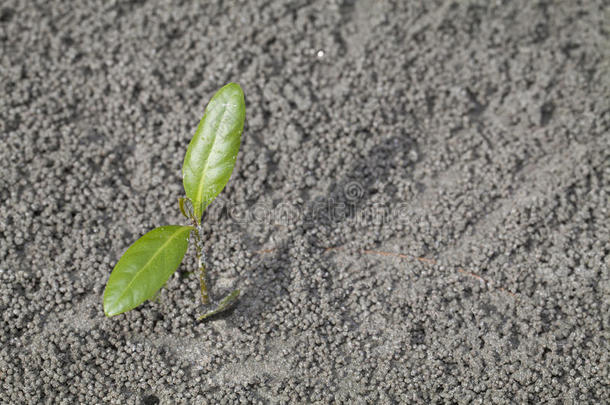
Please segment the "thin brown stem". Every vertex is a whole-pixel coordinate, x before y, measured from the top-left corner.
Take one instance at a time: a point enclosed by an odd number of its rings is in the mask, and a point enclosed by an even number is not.
[[[202,240],[201,227],[196,221],[193,221],[195,237],[196,253],[197,260],[199,272],[200,288],[202,301],[204,305],[209,304],[209,296],[207,288],[206,279],[205,257],[203,244]]]
[[[199,269],[200,273],[199,274],[200,283],[201,295],[203,304],[206,305],[209,303],[209,297],[207,289],[206,280],[205,282],[206,275],[206,271],[205,266],[202,262]]]

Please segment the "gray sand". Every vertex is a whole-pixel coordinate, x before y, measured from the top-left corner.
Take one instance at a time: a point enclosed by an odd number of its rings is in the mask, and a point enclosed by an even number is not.
[[[610,113],[610,7],[606,1],[356,1],[216,1],[170,6],[149,1],[33,3],[8,0],[0,8],[0,202],[0,404],[402,403],[601,403],[609,401]],[[244,290],[237,307],[207,323],[194,321],[200,313],[197,277],[183,275],[194,266],[192,251],[157,300],[118,317],[105,319],[100,301],[106,281],[119,256],[140,235],[158,225],[185,223],[177,210],[184,153],[206,103],[217,88],[232,80],[241,83],[247,98],[247,125],[233,178],[205,219],[212,292],[216,300],[236,286]]]

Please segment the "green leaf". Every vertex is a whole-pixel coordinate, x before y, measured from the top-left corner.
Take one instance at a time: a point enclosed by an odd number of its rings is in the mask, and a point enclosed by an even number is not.
[[[197,319],[202,320],[217,314],[224,311],[230,307],[236,301],[240,294],[240,290],[235,290],[220,301],[216,309],[212,310],[201,316]]]
[[[245,118],[245,104],[243,91],[237,83],[229,83],[220,89],[212,98],[206,108],[204,114],[188,147],[183,166],[183,183],[186,195],[192,202],[196,219],[200,221],[203,212],[223,189],[231,176],[239,149]]]
[[[144,235],[128,248],[115,266],[110,276],[105,289],[103,301],[104,311],[107,316],[114,316],[132,309],[149,299],[158,291],[175,271],[181,262],[187,250],[190,231],[194,227],[171,225],[156,228]]]

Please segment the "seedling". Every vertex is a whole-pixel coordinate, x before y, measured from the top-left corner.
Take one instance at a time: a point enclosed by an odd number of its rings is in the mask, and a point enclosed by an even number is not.
[[[155,228],[144,235],[128,248],[113,269],[106,286],[103,299],[104,313],[109,317],[120,314],[134,308],[153,297],[180,265],[187,250],[191,234],[194,240],[199,274],[201,298],[204,305],[209,307],[210,301],[206,280],[206,272],[201,219],[204,211],[225,187],[232,173],[239,149],[245,118],[245,106],[244,95],[240,86],[235,83],[229,83],[220,89],[212,98],[206,108],[196,131],[187,149],[182,169],[185,198],[179,198],[178,205],[183,215],[190,221],[190,225],[172,225]],[[198,318],[203,319],[221,312],[233,304],[239,296],[239,290],[235,290],[222,299],[213,309]]]

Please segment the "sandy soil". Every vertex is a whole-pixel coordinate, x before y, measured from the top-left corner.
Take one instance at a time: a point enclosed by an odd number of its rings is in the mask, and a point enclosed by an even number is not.
[[[256,1],[156,2],[152,1],[26,2],[7,0],[0,7],[0,404],[17,404],[388,403],[601,403],[609,401],[610,113],[610,8],[606,1]],[[197,277],[184,276],[194,265],[192,251],[158,298],[124,315],[106,320],[101,303],[104,285],[118,257],[140,235],[156,226],[183,223],[176,204],[182,190],[180,169],[186,148],[209,97],[229,80],[241,83],[247,98],[247,122],[237,166],[230,184],[205,218],[212,293],[217,298],[238,286],[244,293],[234,310],[201,324]]]

